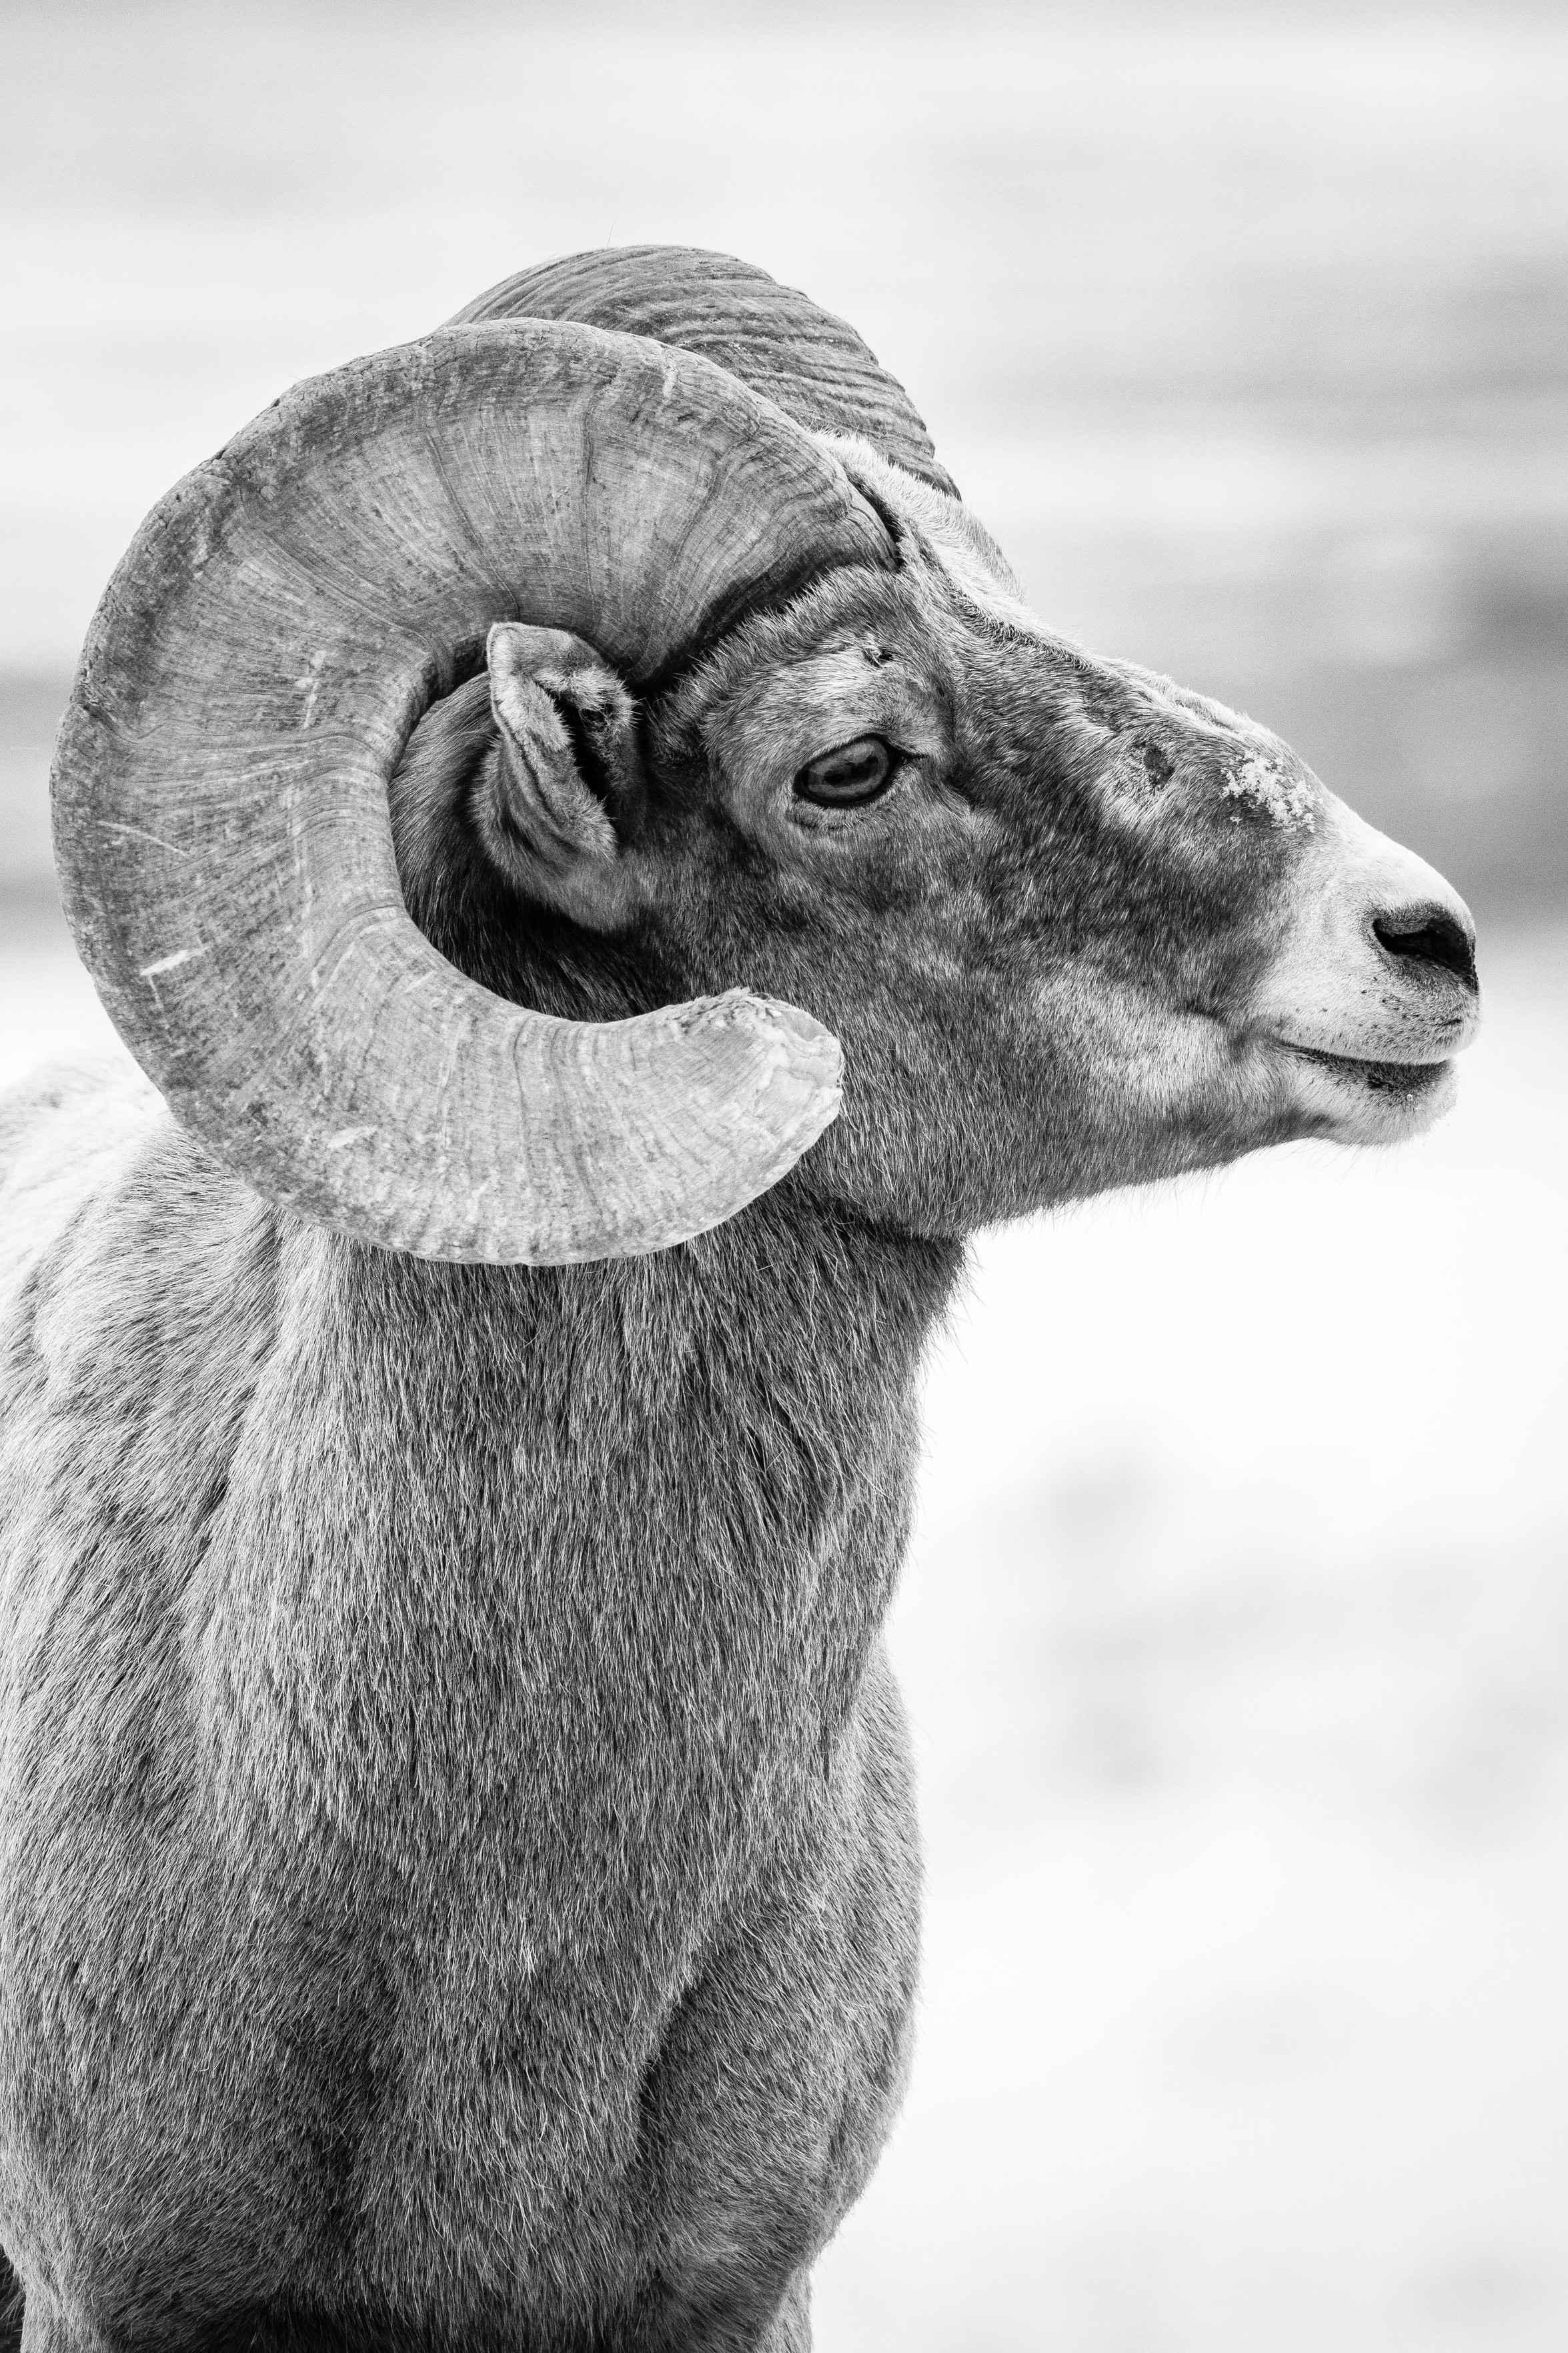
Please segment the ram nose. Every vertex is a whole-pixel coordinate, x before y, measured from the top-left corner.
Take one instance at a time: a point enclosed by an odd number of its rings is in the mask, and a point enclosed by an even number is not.
[[[1406,968],[1411,978],[1420,983],[1445,973],[1454,977],[1471,997],[1479,996],[1474,925],[1463,902],[1450,893],[1443,900],[1424,900],[1375,912],[1371,920],[1371,934],[1386,955]]]
[[[1436,871],[1327,796],[1285,893],[1283,934],[1252,1009],[1250,1027],[1279,1058],[1313,1123],[1350,1140],[1382,1141],[1426,1124],[1452,1100],[1451,1058],[1470,1042],[1480,1017],[1474,925],[1465,903]]]

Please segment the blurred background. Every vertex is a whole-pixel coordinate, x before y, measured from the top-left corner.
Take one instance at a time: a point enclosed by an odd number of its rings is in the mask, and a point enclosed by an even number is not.
[[[185,5],[0,6],[5,353],[0,403],[0,1080],[104,1027],[55,906],[47,834],[47,749],[90,609],[137,522],[165,488],[293,379],[424,331],[522,263],[602,242],[685,241],[741,253],[850,318],[914,394],[946,462],[1054,627],[1241,704],[1290,737],[1332,787],[1448,872],[1479,918],[1489,1020],[1446,1126],[1393,1157],[1305,1147],[986,1239],[962,1314],[931,1366],[923,1512],[894,1630],[921,1753],[930,1867],[921,2047],[907,2112],[875,2184],[818,2271],[821,2353],[1560,2353],[1568,2340],[1568,1514],[1563,1463],[1563,1168],[1568,1122],[1568,23],[1544,7],[1264,5],[564,7],[220,0]]]

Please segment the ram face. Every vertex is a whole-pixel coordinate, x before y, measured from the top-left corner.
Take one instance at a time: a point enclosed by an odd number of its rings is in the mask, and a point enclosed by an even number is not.
[[[372,1240],[431,1256],[560,1261],[648,1250],[698,1234],[781,1180],[906,1231],[950,1234],[1107,1186],[1209,1165],[1296,1134],[1377,1142],[1413,1132],[1443,1107],[1478,1008],[1470,919],[1438,875],[1358,823],[1266,729],[1141,669],[1084,655],[1030,613],[998,548],[956,498],[908,403],[846,329],[748,272],[746,307],[702,301],[710,258],[627,256],[511,282],[439,334],[299,388],[163,502],[127,559],[95,626],[57,767],[57,836],[77,932],[121,1029],[185,1123],[274,1199]],[[690,279],[678,332],[667,303],[683,267]]]

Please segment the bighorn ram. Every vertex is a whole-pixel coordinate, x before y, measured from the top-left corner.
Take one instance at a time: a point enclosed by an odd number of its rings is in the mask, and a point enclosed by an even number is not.
[[[1355,820],[1273,735],[1211,701],[1052,637],[952,487],[907,399],[849,330],[758,273],[714,257],[647,248],[585,257],[511,280],[436,334],[295,388],[154,511],[107,592],[84,653],[53,776],[61,883],[82,954],[142,1071],[47,1077],[0,1106],[0,1525],[5,1640],[0,1930],[0,2232],[24,2293],[26,2353],[221,2348],[803,2348],[811,2262],[866,2180],[900,2097],[916,1965],[917,1860],[905,1740],[879,1634],[906,1538],[918,1364],[975,1228],[1100,1188],[1217,1163],[1292,1135],[1391,1140],[1432,1119],[1477,1014],[1470,922],[1436,874]]]

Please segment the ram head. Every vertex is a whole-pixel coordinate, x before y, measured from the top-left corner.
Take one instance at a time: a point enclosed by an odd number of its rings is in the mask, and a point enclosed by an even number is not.
[[[77,936],[120,1029],[185,1124],[277,1203],[385,1247],[443,1258],[552,1262],[648,1250],[700,1234],[780,1180],[901,1231],[949,1234],[1100,1187],[1212,1164],[1294,1135],[1378,1142],[1413,1133],[1442,1108],[1479,1007],[1470,918],[1436,873],[1358,821],[1266,728],[1137,666],[1087,655],[1035,617],[994,542],[961,502],[907,398],[847,328],[765,277],[716,257],[645,249],[582,258],[509,281],[437,333],[299,386],[177,488],[145,524],[99,610],[54,775],[58,854]]]

